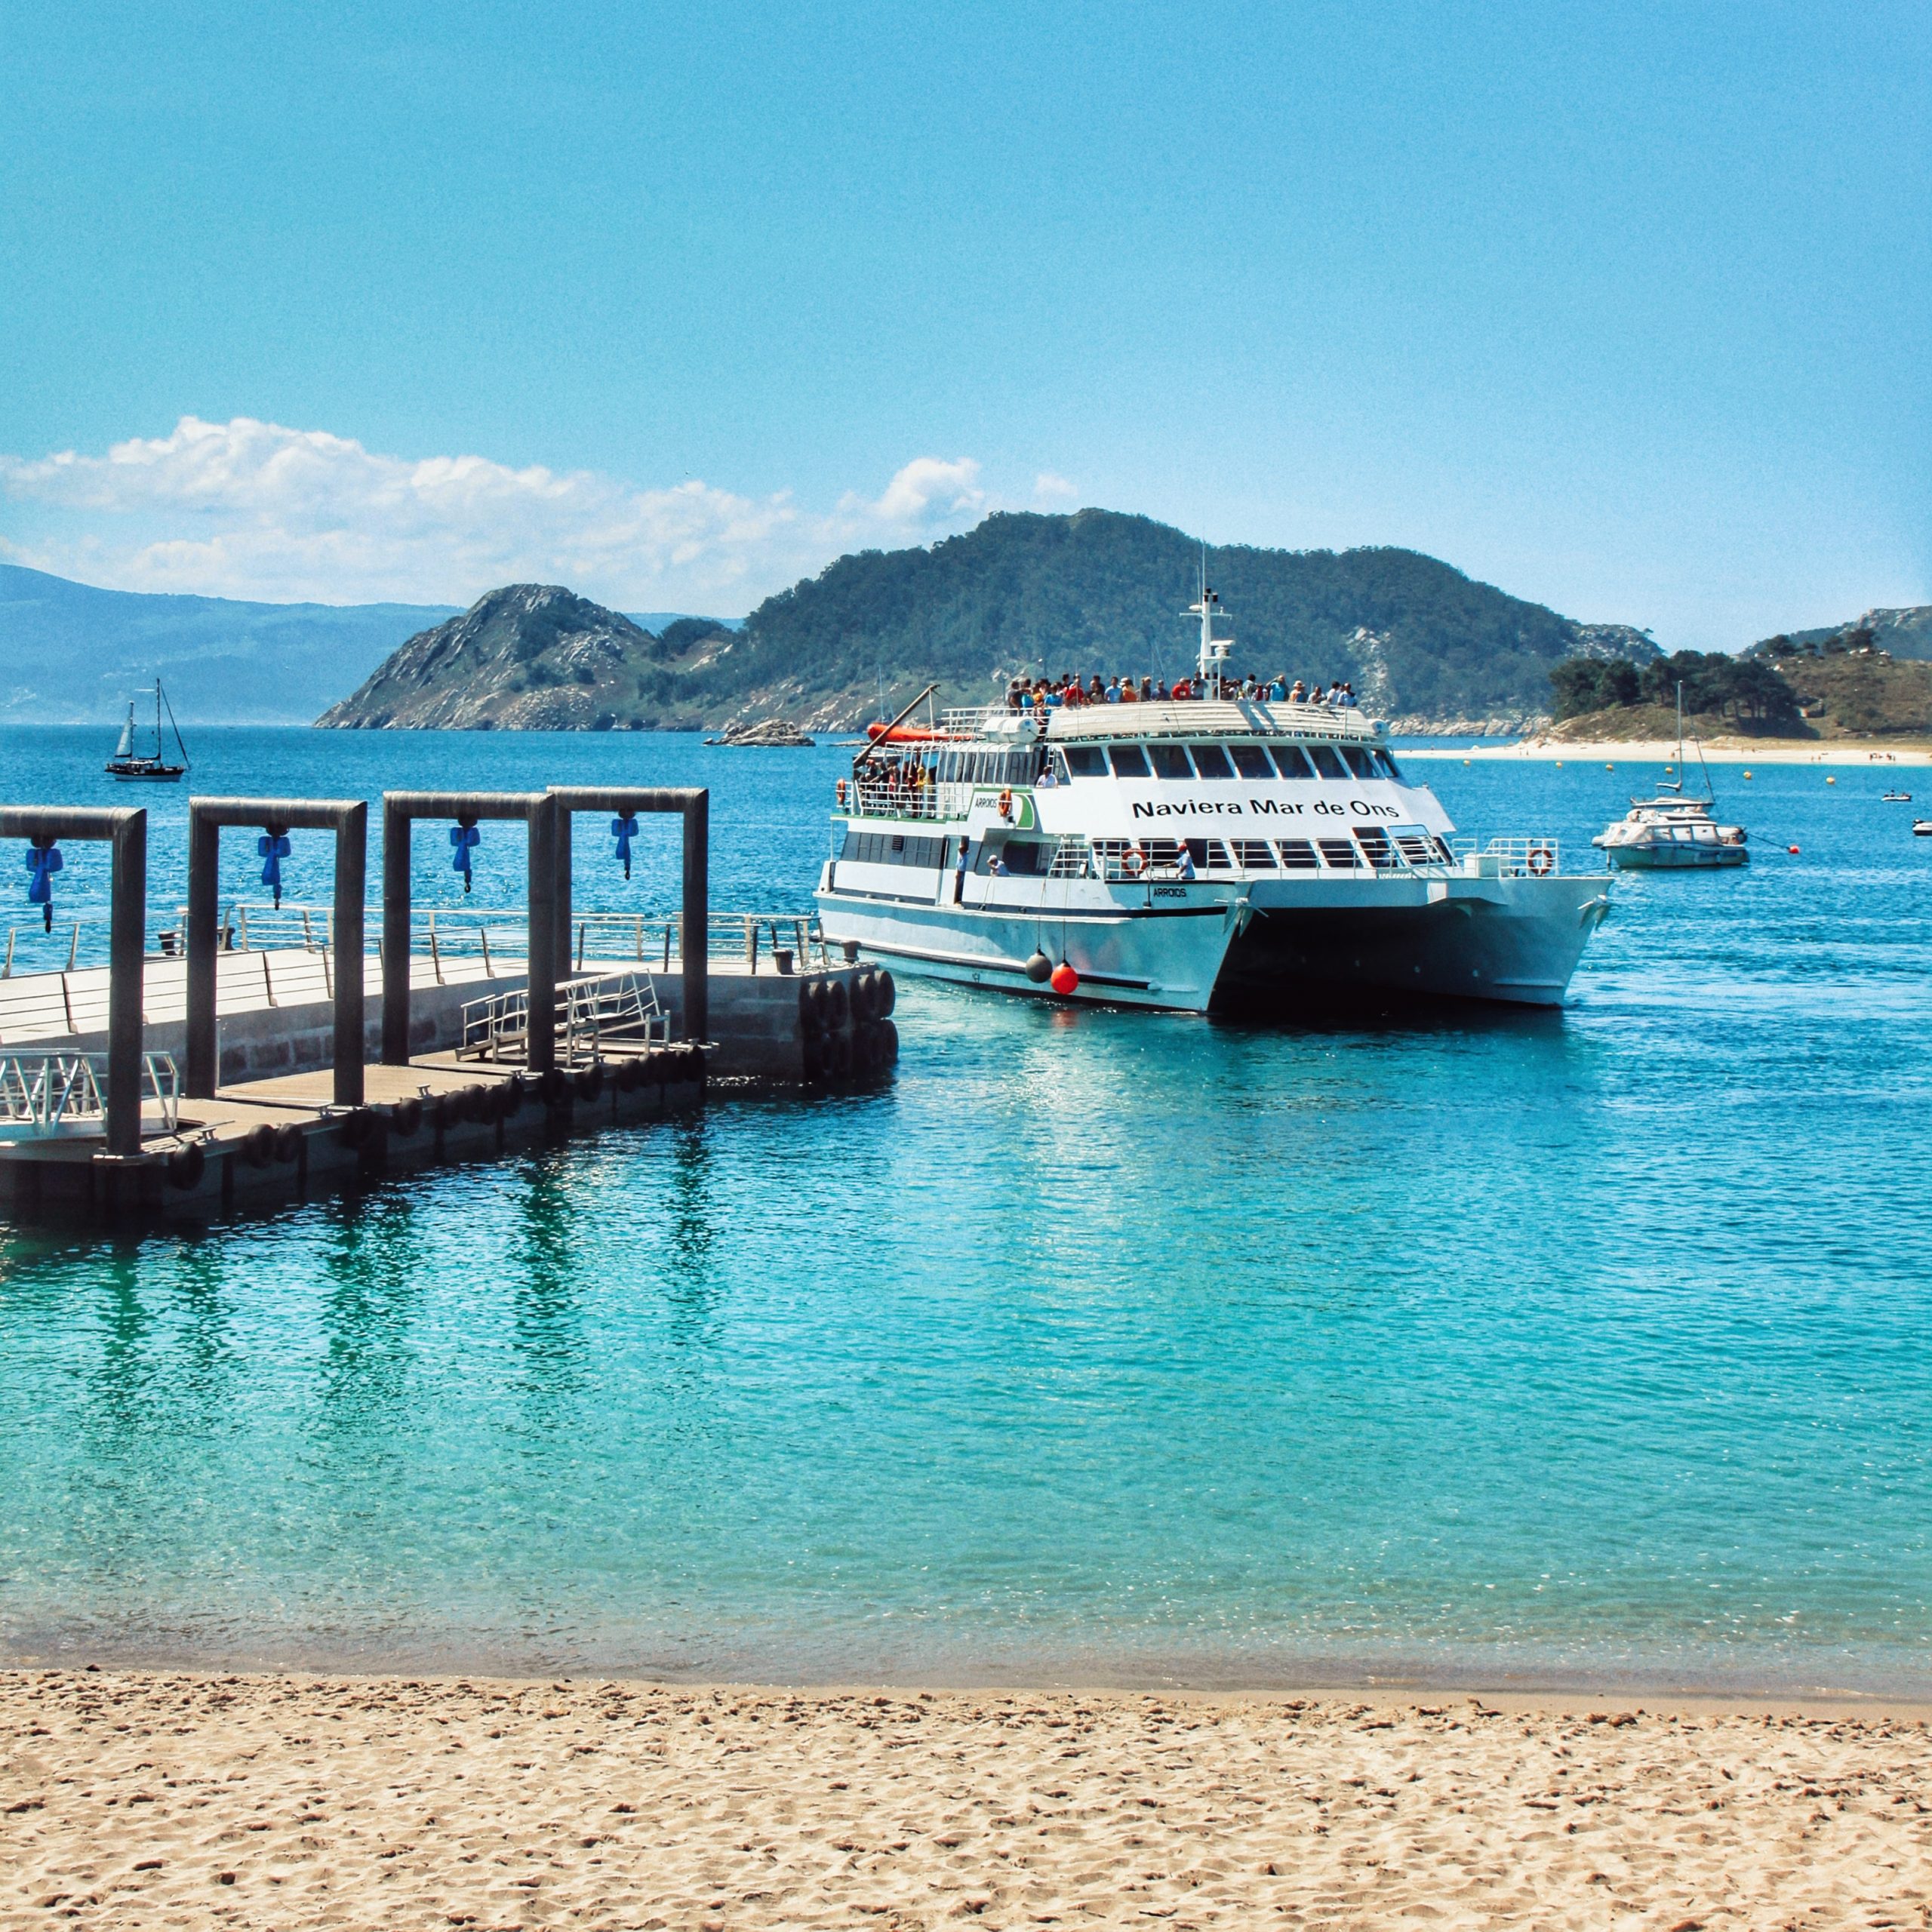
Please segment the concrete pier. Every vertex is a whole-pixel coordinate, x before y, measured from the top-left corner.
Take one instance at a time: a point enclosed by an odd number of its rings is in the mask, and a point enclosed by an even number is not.
[[[266,1208],[444,1161],[490,1157],[572,1134],[651,1120],[701,1105],[721,1081],[835,1085],[880,1078],[898,1057],[890,974],[826,954],[804,915],[712,917],[708,910],[708,797],[703,791],[554,788],[548,792],[386,794],[380,952],[363,950],[367,808],[360,800],[192,799],[186,953],[145,954],[145,814],[0,808],[0,836],[108,839],[114,849],[113,956],[109,967],[0,980],[0,1213],[105,1223],[122,1219],[199,1220]],[[573,924],[569,823],[580,811],[612,812],[627,838],[640,812],[676,812],[683,820],[681,915],[647,922],[643,915],[591,914]],[[443,945],[429,914],[426,949],[415,946],[409,863],[411,828],[420,818],[453,820],[452,848],[481,820],[521,820],[528,840],[528,904],[518,913],[447,912]],[[251,947],[245,908],[222,918],[216,891],[222,829],[257,829],[263,852],[288,856],[288,832],[306,827],[334,834],[334,906],[281,908],[275,867],[276,909],[254,915],[304,942]],[[521,953],[503,950],[506,929],[519,929]]]

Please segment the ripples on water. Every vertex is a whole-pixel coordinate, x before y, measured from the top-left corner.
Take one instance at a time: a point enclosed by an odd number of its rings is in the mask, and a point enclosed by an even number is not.
[[[1876,773],[1718,773],[1757,851],[1741,875],[1623,880],[1565,1011],[1260,1029],[906,989],[897,1083],[866,1097],[728,1102],[700,1118],[423,1178],[212,1235],[103,1244],[0,1236],[0,1639],[13,1654],[626,1669],[714,1676],[1289,1681],[1386,1673],[1449,1679],[1932,1688],[1927,1095],[1932,1042],[1925,975],[1932,858]],[[840,753],[707,753],[690,741],[202,733],[198,789],[373,792],[383,784],[523,785],[615,774],[715,785],[720,905],[800,903],[825,844],[825,791]],[[1654,772],[1448,764],[1429,769],[1465,829],[1555,831],[1577,848]],[[74,796],[72,734],[5,734],[14,797]],[[581,904],[669,902],[675,884],[662,863],[626,898],[586,826]],[[478,898],[515,899],[521,851],[488,830]],[[177,890],[178,835],[158,829],[156,904]],[[423,889],[451,896],[425,838]]]

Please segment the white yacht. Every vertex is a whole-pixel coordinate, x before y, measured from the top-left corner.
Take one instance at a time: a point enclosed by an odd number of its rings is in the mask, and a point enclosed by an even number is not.
[[[1651,799],[1632,798],[1632,810],[1592,839],[1615,869],[1721,869],[1744,865],[1748,861],[1747,833],[1741,826],[1721,824],[1714,820],[1715,794],[1701,748],[1696,740],[1705,795],[1686,795],[1684,789],[1683,685],[1677,686],[1677,778],[1661,782]]]
[[[1605,875],[1565,875],[1553,837],[1460,839],[1438,800],[1402,771],[1377,726],[1352,709],[1245,699],[1224,678],[1229,642],[1213,635],[1217,601],[1204,585],[1198,602],[1200,699],[945,712],[924,727],[878,726],[838,789],[833,846],[816,894],[824,934],[908,973],[1024,993],[1115,1004],[1297,1014],[1347,992],[1463,997],[1544,1006],[1559,1004],[1588,937],[1609,909]]]

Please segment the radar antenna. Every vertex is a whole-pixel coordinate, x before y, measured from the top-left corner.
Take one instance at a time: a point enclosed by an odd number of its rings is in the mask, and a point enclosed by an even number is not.
[[[1223,670],[1232,649],[1232,639],[1217,638],[1214,633],[1214,617],[1223,609],[1217,594],[1206,583],[1206,546],[1201,544],[1198,600],[1183,614],[1198,618],[1200,630],[1196,670],[1201,683],[1216,699],[1223,696]]]

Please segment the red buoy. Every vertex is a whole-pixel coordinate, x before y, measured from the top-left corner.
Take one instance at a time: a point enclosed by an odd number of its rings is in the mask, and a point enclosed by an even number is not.
[[[1788,847],[1788,853],[1792,855],[1800,855],[1800,848],[1795,844]]]
[[[1063,996],[1072,995],[1079,986],[1079,976],[1064,958],[1053,971],[1049,983],[1054,992]]]

